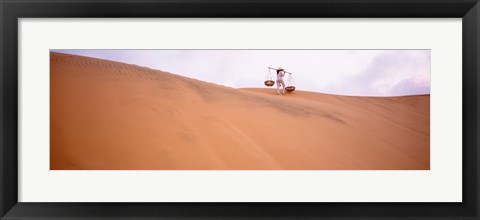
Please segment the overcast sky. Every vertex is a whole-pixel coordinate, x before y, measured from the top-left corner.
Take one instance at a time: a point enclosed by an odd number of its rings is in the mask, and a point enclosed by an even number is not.
[[[422,94],[430,94],[430,50],[52,50],[52,51],[105,59],[137,65],[170,72],[184,76],[236,88],[251,87],[265,88],[263,82],[267,74],[267,67],[281,67],[292,73],[297,89],[324,93],[360,96],[392,96]],[[284,81],[289,81],[287,75]]]

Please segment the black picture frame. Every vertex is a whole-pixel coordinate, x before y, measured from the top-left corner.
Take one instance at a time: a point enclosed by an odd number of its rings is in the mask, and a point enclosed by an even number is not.
[[[142,0],[94,1],[90,0],[0,0],[1,37],[0,46],[1,56],[0,123],[0,158],[0,213],[1,219],[170,219],[190,219],[194,218],[209,219],[479,219],[479,148],[478,144],[479,128],[479,77],[480,5],[477,0],[283,0]],[[459,203],[32,203],[18,202],[18,88],[18,18],[53,18],[66,17],[70,18],[169,17],[211,17],[215,18],[238,17],[284,18],[303,17],[360,17],[383,18],[399,17],[418,18],[430,17],[434,18],[453,17],[462,18],[462,61],[463,143],[463,202]]]

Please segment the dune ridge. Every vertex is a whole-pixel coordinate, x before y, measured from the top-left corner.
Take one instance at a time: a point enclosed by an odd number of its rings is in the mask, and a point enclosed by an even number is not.
[[[50,169],[55,170],[281,170],[323,170],[327,169],[342,170],[419,170],[430,169],[430,95],[393,97],[361,97],[332,95],[303,91],[299,91],[283,96],[276,96],[273,89],[253,88],[235,89],[148,68],[106,60],[50,52],[51,80],[51,129]]]

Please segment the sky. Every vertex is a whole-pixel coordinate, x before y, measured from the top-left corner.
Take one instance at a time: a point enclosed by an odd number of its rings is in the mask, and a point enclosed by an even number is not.
[[[268,73],[268,67],[276,68],[281,67],[290,72],[296,89],[300,90],[332,94],[356,96],[396,96],[426,94],[430,94],[430,50],[53,50],[51,51],[104,59],[143,66],[222,85],[237,88],[253,87],[266,88],[263,83]],[[288,73],[285,77],[285,83],[289,81]]]

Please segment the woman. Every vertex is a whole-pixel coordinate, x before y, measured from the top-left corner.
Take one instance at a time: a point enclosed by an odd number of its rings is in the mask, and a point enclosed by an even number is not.
[[[283,96],[286,93],[285,88],[285,84],[283,80],[284,74],[285,76],[285,70],[280,67],[276,70],[277,72],[277,81],[276,79],[277,87],[277,95],[279,95],[280,84],[283,87],[282,92]]]

